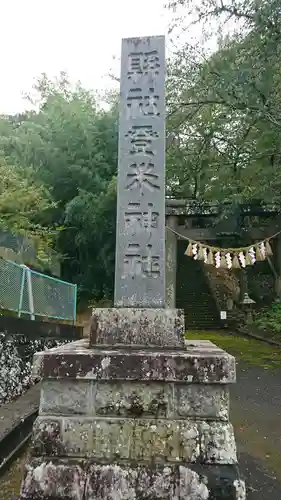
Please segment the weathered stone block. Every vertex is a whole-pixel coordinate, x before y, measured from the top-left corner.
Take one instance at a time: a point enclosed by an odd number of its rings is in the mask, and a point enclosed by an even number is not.
[[[178,471],[168,467],[155,468],[120,466],[116,464],[108,466],[98,465],[92,465],[89,470],[88,480],[86,487],[86,496],[87,500],[112,500],[113,491],[116,499],[137,500],[135,499],[148,500],[172,500],[180,500],[180,494],[178,480]]]
[[[210,419],[228,420],[229,414],[229,391],[227,387],[220,385],[187,384],[181,384],[179,385],[175,385],[175,389],[178,397],[177,404],[177,412],[180,418],[188,417]]]
[[[132,443],[131,458],[133,460],[148,462],[153,461],[157,463],[165,461],[172,462],[179,461],[180,447],[180,438],[179,425],[176,421],[162,420],[139,420],[134,427],[134,442]]]
[[[204,422],[206,421],[200,423],[201,429],[201,457],[203,463],[214,463],[218,464],[235,463],[237,462],[236,453],[236,444],[232,425],[230,423],[223,425],[219,422]]]
[[[34,455],[40,456],[42,454],[48,456],[65,456],[65,447],[62,439],[61,428],[61,420],[51,417],[47,419],[43,419],[37,418],[33,426],[32,444],[33,450]]]
[[[54,461],[45,461],[41,459],[33,459],[31,463],[26,466],[25,476],[21,486],[20,499],[23,500],[80,500],[84,499],[84,495],[86,480],[86,473],[83,467],[83,462],[77,463],[70,459],[58,462]]]
[[[98,382],[90,380],[56,380],[50,379],[42,381],[39,415],[92,415],[112,417],[117,416],[136,417],[140,416],[161,417],[165,417],[174,414],[173,385],[153,382],[149,384],[134,382],[121,382],[117,383],[111,382]]]
[[[222,463],[229,464],[237,462],[234,434],[231,424],[224,422],[211,422],[186,420],[136,419],[85,418],[63,417],[54,418],[38,417],[34,427],[34,455],[49,456],[91,457],[98,461],[108,460],[111,464],[115,459],[126,460],[134,460],[146,462],[185,462]]]
[[[63,447],[66,452],[66,456],[81,457],[92,457],[93,449],[95,445],[94,435],[95,431],[95,423],[90,419],[86,419],[82,417],[78,418],[62,418],[61,425],[61,440],[63,444]]]
[[[172,500],[207,500],[211,499],[220,500],[246,500],[245,482],[240,478],[237,467],[233,465],[171,465],[163,464],[144,466],[133,464],[122,464],[115,463],[110,465],[96,464],[89,462],[78,462],[68,459],[45,461],[41,459],[34,459],[28,466],[22,486],[20,500],[112,500],[114,495],[114,499],[123,500]]]
[[[98,344],[117,347],[119,345],[141,346],[173,348],[184,348],[184,311],[175,309],[129,308],[94,308],[91,324],[90,341],[90,346],[94,346]]]
[[[93,382],[93,407],[96,415],[102,416],[103,415],[108,417],[113,416],[136,417],[168,417],[173,414],[174,403],[173,396],[173,384],[155,383],[146,384],[137,382],[111,383],[104,382],[98,383]]]
[[[114,380],[148,382],[153,381],[225,384],[236,382],[235,358],[210,343],[196,347],[196,343],[182,351],[178,350],[170,351],[163,350],[127,349],[88,349],[87,339],[39,353],[34,356],[34,374],[43,378],[53,378],[105,380]]]
[[[43,380],[41,384],[40,405],[39,410],[39,414],[60,415],[81,415],[89,413],[92,405],[92,390],[91,383],[86,380],[72,380],[71,382],[68,380],[54,380],[50,379],[48,380]]]
[[[134,443],[134,421],[127,419],[123,420],[119,420],[96,420],[94,434],[93,438],[94,442],[94,446],[92,452],[92,456],[99,461],[108,460],[110,461],[118,459],[125,460],[129,460],[131,456]]]
[[[33,429],[33,455],[56,456],[84,457],[92,456],[93,445],[93,438],[95,423],[90,419],[66,418],[60,417],[56,418],[48,418],[38,417],[35,422]]]
[[[39,415],[63,415],[83,415],[88,416],[93,415],[109,417],[119,416],[123,417],[182,418],[188,417],[195,418],[228,420],[229,406],[229,397],[228,390],[224,385],[190,384],[178,384],[159,382],[142,383],[134,381],[128,382],[113,382],[86,380],[46,379],[42,383]]]

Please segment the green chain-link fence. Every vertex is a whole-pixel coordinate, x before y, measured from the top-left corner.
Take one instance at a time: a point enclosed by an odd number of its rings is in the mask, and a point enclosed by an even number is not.
[[[33,320],[37,316],[42,316],[75,322],[76,318],[77,288],[78,286],[43,274],[32,270],[26,266],[18,264],[14,262],[0,258],[0,308],[5,310],[16,311],[20,317],[22,314],[29,315]]]

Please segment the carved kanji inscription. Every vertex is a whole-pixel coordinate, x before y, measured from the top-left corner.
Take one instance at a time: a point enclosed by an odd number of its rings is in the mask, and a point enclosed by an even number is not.
[[[146,37],[122,40],[120,109],[119,118],[119,140],[116,251],[115,284],[115,307],[165,307],[165,301],[165,103],[165,47],[164,37]]]
[[[156,150],[153,147],[153,142],[159,138],[159,134],[155,131],[153,129],[152,125],[133,125],[131,129],[125,134],[125,137],[130,139],[130,154],[133,155],[154,156],[156,154]]]
[[[150,278],[158,278],[160,274],[160,256],[156,254],[152,251],[152,245],[148,244],[144,252],[140,251],[140,245],[136,243],[130,243],[125,254],[124,259],[124,265],[123,276],[126,277],[127,276],[136,277],[138,276]]]
[[[158,107],[159,95],[155,91],[154,87],[149,87],[147,93],[140,88],[135,88],[129,89],[127,100],[127,119],[136,119],[143,116],[150,117],[159,117],[160,113]]]
[[[159,55],[157,50],[149,50],[151,51],[139,52],[131,52],[128,56],[128,68],[127,75],[129,79],[136,83],[140,77],[145,76],[151,75],[153,77],[159,75],[160,62]]]
[[[139,189],[141,193],[146,189],[152,192],[156,190],[160,189],[158,180],[159,176],[156,172],[155,174],[154,164],[150,162],[142,162],[140,163],[134,163],[129,166],[129,170],[127,174],[127,182],[126,189],[131,189],[135,188]]]
[[[141,211],[141,203],[128,203],[128,208],[125,214],[125,224],[127,229],[131,229],[136,231],[141,230],[152,230],[157,228],[158,220],[159,216],[159,212],[153,210],[153,203],[148,203],[148,207],[147,211]]]

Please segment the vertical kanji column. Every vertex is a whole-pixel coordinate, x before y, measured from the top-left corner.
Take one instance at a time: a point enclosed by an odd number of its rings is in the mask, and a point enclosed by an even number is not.
[[[115,276],[115,307],[149,307],[160,308],[165,306],[165,94],[165,36],[154,37],[125,39],[122,42],[120,102],[119,143],[116,253]]]

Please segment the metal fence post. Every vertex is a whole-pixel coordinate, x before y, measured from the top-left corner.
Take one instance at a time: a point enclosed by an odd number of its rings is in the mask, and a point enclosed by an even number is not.
[[[18,310],[18,317],[22,316],[21,315],[21,313],[23,301],[24,286],[26,271],[26,267],[23,265],[20,266],[20,267],[22,270],[22,277],[20,289],[19,305]]]
[[[77,311],[76,313],[77,307],[77,284],[75,284],[74,287],[74,301],[73,308],[74,306],[73,313],[73,324],[76,324],[76,317]]]
[[[29,268],[27,267],[26,266],[27,285],[28,295],[28,299],[30,316],[32,320],[35,320],[34,310],[34,306],[33,293],[32,287],[31,272]]]

